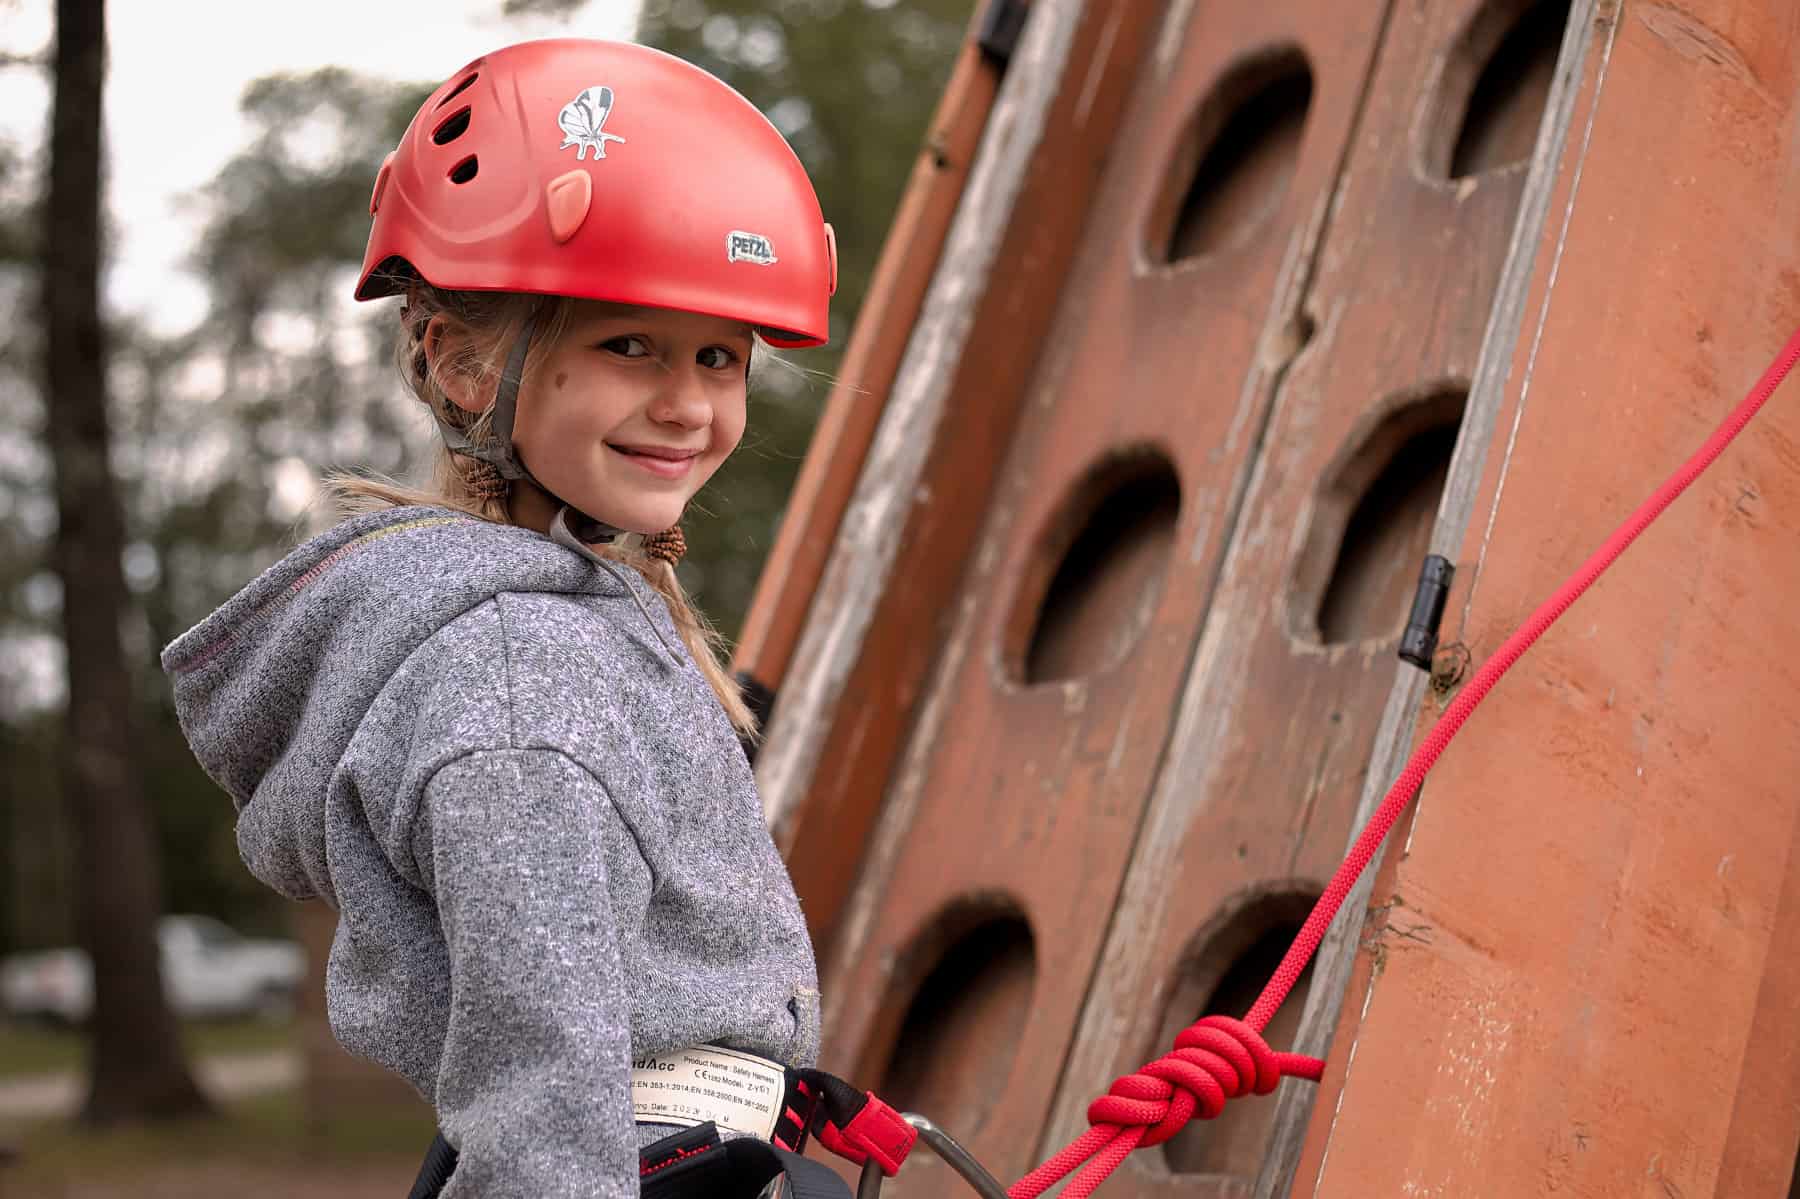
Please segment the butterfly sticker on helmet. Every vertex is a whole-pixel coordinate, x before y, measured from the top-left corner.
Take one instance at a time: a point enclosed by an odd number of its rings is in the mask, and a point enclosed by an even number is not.
[[[609,86],[588,87],[560,110],[558,122],[565,136],[559,150],[576,146],[578,162],[584,160],[587,149],[593,148],[597,160],[606,158],[605,145],[607,141],[626,142],[622,136],[605,132],[603,127],[614,105],[614,93]]]

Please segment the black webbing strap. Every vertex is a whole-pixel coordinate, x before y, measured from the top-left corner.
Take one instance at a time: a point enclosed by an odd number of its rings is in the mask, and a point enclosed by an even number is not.
[[[434,1137],[408,1199],[436,1199],[453,1173],[457,1162],[457,1152],[439,1132]]]
[[[777,1175],[786,1175],[786,1195],[796,1199],[850,1199],[850,1188],[828,1167],[749,1136],[721,1142],[714,1124],[705,1123],[654,1143],[640,1152],[640,1188],[643,1199],[755,1199]]]
[[[796,1199],[850,1199],[850,1189],[831,1168],[751,1137],[722,1141],[714,1125],[708,1122],[658,1141],[640,1151],[640,1192],[644,1199],[755,1199],[776,1175],[786,1175],[786,1195]],[[436,1199],[454,1172],[458,1154],[440,1134],[435,1136],[408,1199]]]

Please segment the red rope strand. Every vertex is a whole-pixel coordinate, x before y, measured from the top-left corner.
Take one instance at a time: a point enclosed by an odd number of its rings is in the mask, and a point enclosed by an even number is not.
[[[1178,1035],[1175,1051],[1116,1081],[1106,1095],[1089,1107],[1090,1129],[1009,1189],[1010,1199],[1033,1199],[1086,1162],[1086,1167],[1063,1193],[1063,1199],[1085,1199],[1135,1148],[1164,1142],[1194,1117],[1215,1118],[1230,1099],[1246,1093],[1268,1094],[1284,1075],[1318,1080],[1324,1068],[1320,1059],[1271,1051],[1261,1035],[1312,957],[1340,907],[1443,751],[1488,692],[1523,654],[1716,459],[1751,420],[1800,358],[1800,331],[1796,332],[1756,385],[1693,456],[1652,494],[1562,586],[1484,663],[1417,748],[1348,853],[1262,993],[1243,1021],[1211,1015]]]

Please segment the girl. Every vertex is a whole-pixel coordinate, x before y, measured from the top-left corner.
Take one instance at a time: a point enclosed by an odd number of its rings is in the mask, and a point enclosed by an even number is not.
[[[340,914],[326,975],[329,1021],[343,1046],[403,1074],[437,1107],[444,1145],[418,1192],[463,1198],[637,1195],[640,1148],[703,1119],[765,1137],[780,1111],[782,1068],[811,1066],[820,1033],[814,960],[794,892],[768,833],[739,737],[754,723],[674,577],[684,506],[736,447],[745,427],[747,370],[760,341],[799,347],[825,341],[836,248],[804,170],[775,129],[735,91],[692,65],[636,45],[560,39],[512,46],[468,64],[427,100],[376,178],[358,299],[402,295],[399,360],[411,389],[436,420],[444,441],[428,491],[341,477],[336,484],[363,512],[302,546],[164,652],[185,731],[198,758],[236,803],[240,851],[253,873],[285,896],[325,898]]]

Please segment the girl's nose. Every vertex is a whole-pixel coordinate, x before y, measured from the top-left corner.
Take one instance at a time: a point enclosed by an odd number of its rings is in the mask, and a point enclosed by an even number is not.
[[[686,428],[704,428],[711,424],[714,415],[712,403],[698,370],[677,368],[664,375],[664,383],[650,405],[649,414],[653,420]]]

